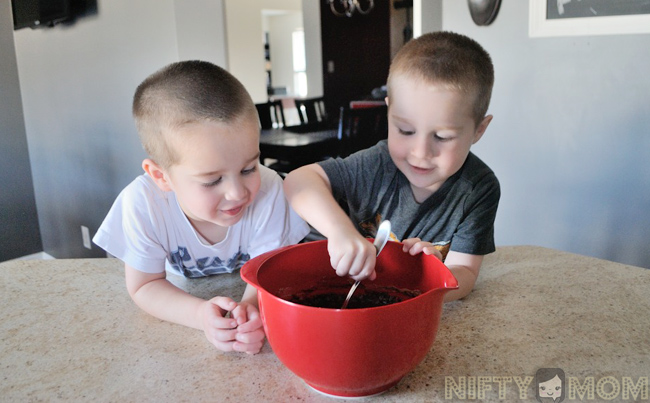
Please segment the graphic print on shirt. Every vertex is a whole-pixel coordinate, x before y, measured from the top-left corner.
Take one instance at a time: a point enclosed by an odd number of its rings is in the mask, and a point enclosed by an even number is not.
[[[223,273],[230,273],[241,268],[250,258],[249,254],[243,253],[239,249],[231,258],[224,261],[218,257],[205,257],[193,259],[186,247],[179,246],[178,249],[170,254],[169,261],[171,266],[186,277],[190,278],[203,277]]]
[[[433,245],[440,252],[442,256],[442,262],[444,262],[450,249],[450,241],[441,241],[439,242],[434,242]]]
[[[362,230],[361,235],[367,238],[373,238],[376,236],[378,229],[380,225],[383,220],[381,214],[377,213],[373,219],[360,222],[359,226]],[[393,241],[399,242],[399,239],[391,232],[388,238]]]
[[[360,222],[359,226],[361,229],[361,235],[365,237],[373,237],[376,235],[379,226],[382,221],[382,217],[380,213],[376,213],[374,218]],[[442,261],[444,262],[448,253],[450,249],[450,240],[432,242],[433,246],[441,253],[442,257]],[[398,242],[402,242],[391,232],[389,240]]]

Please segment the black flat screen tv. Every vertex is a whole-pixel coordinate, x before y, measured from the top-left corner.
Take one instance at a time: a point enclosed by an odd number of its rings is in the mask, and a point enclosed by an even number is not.
[[[14,31],[26,27],[34,28],[47,27],[51,27],[58,23],[65,21],[72,17],[71,13],[70,0],[12,0],[12,8],[14,27]]]

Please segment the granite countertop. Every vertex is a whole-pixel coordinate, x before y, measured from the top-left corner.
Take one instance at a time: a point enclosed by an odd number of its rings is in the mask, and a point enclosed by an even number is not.
[[[650,369],[650,270],[539,247],[514,246],[501,248],[486,257],[475,289],[466,299],[445,304],[436,341],[426,359],[392,389],[367,401],[388,402],[430,402],[459,400],[490,401],[518,401],[521,395],[516,382],[524,382],[523,397],[535,402],[534,375],[539,368],[562,368],[566,374],[568,390],[598,400],[613,396],[616,401],[647,398]],[[281,364],[267,344],[258,355],[219,352],[206,340],[202,332],[158,320],[140,311],[129,298],[124,284],[122,263],[115,259],[15,260],[0,264],[0,290],[2,297],[0,331],[0,401],[80,400],[117,401],[298,401],[321,402],[334,401],[313,391]],[[176,284],[199,296],[228,295],[238,299],[245,287],[237,273],[198,280],[174,279]]]

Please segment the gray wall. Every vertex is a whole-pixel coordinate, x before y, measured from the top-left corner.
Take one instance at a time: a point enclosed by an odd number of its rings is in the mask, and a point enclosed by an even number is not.
[[[493,24],[485,28],[473,25],[466,1],[444,0],[443,5],[443,28],[465,34],[478,40],[492,55],[496,71],[496,80],[490,112],[494,119],[486,134],[473,150],[496,171],[502,186],[502,199],[497,218],[497,241],[498,245],[523,244],[540,245],[650,268],[650,116],[648,102],[650,91],[648,68],[650,64],[650,35],[626,35],[528,38],[528,1],[503,1],[499,15]]]
[[[32,163],[33,178],[44,250],[55,258],[105,256],[104,252],[94,246],[92,250],[83,249],[80,225],[89,226],[92,237],[119,190],[141,171],[137,163],[143,156],[130,115],[130,103],[134,89],[145,76],[165,64],[178,59],[172,1],[144,1],[112,0],[98,2],[98,16],[79,20],[75,25],[36,30],[22,29],[14,32],[27,136]]]
[[[9,0],[0,0],[0,7],[0,261],[6,260],[42,251],[41,243],[28,149],[25,131],[23,113],[12,31],[11,6]]]
[[[647,100],[650,93],[650,82],[645,75],[650,64],[650,35],[528,39],[528,1],[504,1],[496,21],[489,27],[474,27],[465,1],[443,0],[443,28],[468,34],[483,44],[493,56],[497,75],[491,112],[496,116],[484,138],[473,149],[494,168],[502,183],[503,196],[497,219],[497,244],[534,244],[649,267],[650,205],[650,119]],[[79,225],[88,225],[93,235],[118,192],[139,172],[142,153],[130,115],[131,96],[136,85],[152,71],[189,53],[195,57],[203,51],[182,46],[196,41],[215,41],[216,48],[205,57],[224,58],[223,37],[213,31],[202,32],[203,26],[223,26],[222,15],[192,13],[197,20],[193,27],[182,16],[205,0],[98,0],[98,16],[80,20],[76,25],[48,30],[0,30],[1,85],[6,82],[5,57],[13,52],[7,46],[7,35],[15,35],[16,55],[38,212],[45,251],[57,257],[103,256],[103,251],[82,249]],[[6,99],[3,85],[2,102],[18,105],[20,96],[14,89]],[[22,172],[20,186],[30,177]],[[0,0],[4,12],[10,0]],[[6,23],[6,13],[1,12],[0,22]]]
[[[198,59],[210,61],[227,69],[227,48],[225,34],[225,22],[223,16],[224,0],[174,0],[174,6],[176,22],[176,35],[178,44],[179,60],[191,60]]]
[[[413,4],[420,3],[419,7],[421,8],[421,29],[423,33],[436,31],[442,29],[442,4],[443,0],[415,0]]]
[[[201,58],[221,64],[225,63],[223,24],[220,1],[211,1],[208,9],[218,14],[196,13],[196,7],[206,7],[205,0],[138,0],[98,0],[98,15],[80,19],[74,25],[35,30],[23,29],[13,32],[25,119],[25,128],[31,156],[34,185],[44,251],[57,258],[105,256],[104,252],[95,246],[90,250],[83,248],[80,226],[85,225],[94,234],[119,191],[141,172],[140,163],[145,155],[139,143],[130,112],[132,96],[136,87],[145,77],[161,67],[182,57]],[[195,46],[196,41],[212,42],[214,46]],[[194,26],[189,26],[188,16],[194,19]],[[177,27],[182,27],[183,34],[178,36]],[[1,0],[5,6],[10,0]]]

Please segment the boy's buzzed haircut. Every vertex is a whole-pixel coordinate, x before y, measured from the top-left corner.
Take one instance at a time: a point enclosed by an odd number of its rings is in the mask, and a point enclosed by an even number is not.
[[[391,78],[401,75],[409,77],[422,79],[429,83],[446,85],[451,89],[457,90],[476,97],[474,105],[473,116],[477,125],[481,122],[486,115],[489,106],[494,79],[494,67],[490,56],[478,42],[466,36],[455,33],[442,31],[423,35],[406,43],[400,50],[391,64],[388,80],[388,95],[390,99],[391,87]]]
[[[142,144],[149,157],[163,167],[168,168],[178,162],[176,155],[169,145],[166,137],[176,129],[188,124],[200,122],[218,122],[229,123],[243,116],[257,116],[254,104],[249,94],[241,83],[232,75],[221,67],[205,61],[183,61],[168,65],[146,78],[136,89],[133,102],[133,114]]]

